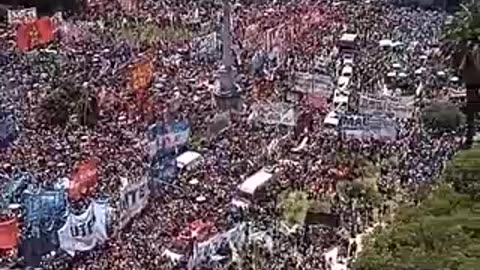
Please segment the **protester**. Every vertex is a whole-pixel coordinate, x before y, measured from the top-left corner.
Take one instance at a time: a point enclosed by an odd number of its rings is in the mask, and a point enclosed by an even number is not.
[[[423,132],[416,117],[397,119],[399,134],[391,141],[346,139],[323,125],[325,114],[301,102],[295,104],[299,116],[297,128],[261,123],[249,118],[254,103],[283,101],[295,71],[312,72],[321,57],[324,67],[335,79],[344,60],[338,50],[338,42],[343,33],[356,33],[360,41],[352,65],[354,70],[349,86],[351,92],[360,95],[380,95],[381,84],[391,89],[415,89],[422,82],[424,99],[436,98],[443,88],[460,88],[459,83],[448,79],[451,74],[436,57],[443,20],[447,14],[440,11],[395,6],[387,1],[353,1],[343,2],[321,1],[240,1],[233,9],[234,56],[246,112],[230,115],[230,125],[220,134],[208,135],[209,125],[217,113],[211,94],[220,57],[219,44],[210,44],[206,50],[195,40],[220,29],[222,6],[214,1],[146,1],[139,5],[136,11],[126,12],[114,1],[100,3],[102,7],[65,18],[55,40],[29,52],[20,52],[8,38],[0,40],[4,64],[0,65],[0,110],[13,110],[20,134],[11,145],[0,152],[0,166],[7,175],[19,170],[31,173],[42,187],[70,177],[78,162],[93,157],[98,161],[98,185],[93,196],[106,195],[112,203],[112,229],[118,221],[120,192],[124,177],[130,182],[140,181],[149,171],[149,157],[146,146],[148,126],[155,122],[167,123],[174,120],[188,120],[192,133],[185,149],[200,152],[205,160],[194,169],[181,171],[173,185],[151,188],[148,204],[125,228],[109,235],[109,239],[92,250],[76,253],[74,259],[57,255],[43,262],[44,269],[187,269],[188,259],[176,263],[163,253],[172,248],[178,234],[194,220],[213,222],[216,233],[227,232],[239,221],[250,221],[257,230],[266,232],[273,240],[273,249],[266,243],[250,242],[239,251],[239,259],[213,263],[209,260],[197,263],[193,269],[237,269],[239,264],[249,269],[330,269],[323,253],[337,246],[346,258],[350,239],[374,223],[374,205],[342,199],[337,189],[338,181],[359,179],[362,162],[367,160],[379,167],[378,187],[382,197],[388,202],[398,195],[433,183],[442,170],[443,162],[451,157],[458,147],[456,137],[452,135],[435,138]],[[279,233],[278,226],[281,217],[276,198],[282,191],[301,190],[307,192],[311,199],[332,199],[332,213],[340,216],[340,226],[334,228],[306,226],[292,236]],[[57,93],[61,86],[91,95],[87,100],[99,106],[94,127],[81,124],[82,115],[73,113],[63,126],[45,122],[45,100]],[[233,216],[231,202],[241,181],[264,167],[273,167],[276,175],[274,186],[269,191],[270,202]],[[128,66],[140,59],[152,60],[153,78],[146,95],[131,90]],[[138,32],[148,28],[149,22],[158,25],[140,38],[122,36],[118,32],[139,23]],[[251,60],[258,51],[263,51],[266,56],[260,74],[252,71]],[[405,73],[403,82],[385,80],[395,64],[401,64],[397,74]],[[401,42],[394,48],[382,48],[378,43],[385,39]],[[89,201],[88,197],[69,205],[83,210]],[[37,53],[42,52],[53,57],[39,61]],[[13,257],[0,259],[0,266],[14,261]],[[276,27],[276,33],[270,39],[268,30]],[[269,151],[269,146],[275,139],[279,143]],[[274,48],[279,50],[275,57],[269,52]],[[306,137],[305,147],[298,147]]]

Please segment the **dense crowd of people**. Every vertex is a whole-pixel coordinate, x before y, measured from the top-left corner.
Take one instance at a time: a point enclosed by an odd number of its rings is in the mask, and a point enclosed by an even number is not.
[[[266,80],[251,70],[251,58],[265,46],[264,32],[272,27],[284,24],[284,32],[291,32],[279,45],[283,54],[268,72],[275,73],[270,88],[289,81],[292,71],[313,71],[314,58],[322,58],[327,70],[336,71],[343,58],[336,47],[342,33],[356,33],[359,37],[359,49],[353,61],[352,92],[380,95],[379,84],[394,85],[393,80],[385,79],[395,63],[399,63],[404,76],[401,83],[414,90],[422,82],[424,99],[435,98],[442,90],[462,87],[436,54],[445,15],[442,11],[396,6],[386,1],[273,1],[238,2],[233,9],[233,39],[238,81],[246,111],[231,115],[228,129],[214,136],[207,136],[208,127],[217,113],[211,91],[219,64],[220,50],[213,49],[214,57],[199,57],[199,52],[192,39],[220,28],[222,9],[217,1],[146,1],[139,5],[139,11],[124,13],[115,1],[102,4],[102,8],[65,16],[64,21],[79,29],[77,40],[66,42],[62,36],[47,46],[55,60],[36,63],[29,60],[36,52],[20,53],[8,38],[0,40],[4,64],[0,66],[0,97],[2,110],[13,110],[21,132],[13,144],[0,151],[1,170],[7,174],[17,170],[29,171],[41,184],[52,183],[69,176],[76,162],[93,156],[100,161],[98,194],[109,195],[112,202],[117,202],[123,178],[138,180],[148,173],[147,153],[145,149],[146,129],[152,122],[186,118],[191,125],[192,133],[186,148],[201,153],[205,161],[193,169],[181,172],[174,185],[152,190],[148,206],[128,226],[91,251],[78,253],[74,258],[55,258],[45,262],[44,269],[186,269],[187,262],[174,262],[164,254],[180,231],[192,221],[200,219],[212,221],[217,232],[227,231],[237,220],[232,217],[231,202],[238,184],[263,167],[274,167],[276,184],[269,191],[271,200],[242,214],[240,219],[253,222],[255,227],[264,228],[273,238],[273,249],[250,242],[239,251],[239,259],[215,264],[219,269],[330,269],[323,254],[333,247],[339,247],[343,256],[347,256],[350,239],[374,223],[376,208],[385,213],[384,207],[367,200],[356,201],[342,196],[337,188],[339,180],[354,180],[362,177],[364,162],[374,164],[380,174],[376,184],[384,201],[394,201],[399,193],[413,192],[422,186],[432,184],[443,168],[443,163],[453,155],[459,143],[455,135],[433,137],[424,132],[417,118],[398,120],[399,132],[395,141],[344,139],[334,130],[323,125],[324,114],[301,102],[294,105],[300,117],[296,127],[275,126],[249,120],[251,106],[259,100],[252,90]],[[311,199],[330,200],[332,213],[340,215],[340,226],[336,228],[306,226],[297,233],[288,236],[279,232],[277,222],[281,217],[276,198],[283,191],[305,190]],[[45,101],[63,87],[75,88],[90,93],[98,108],[94,126],[82,125],[78,114],[61,126],[45,121]],[[128,77],[124,67],[141,53],[153,56],[154,72],[147,103],[138,102],[127,86]],[[124,25],[153,20],[168,33],[152,44],[121,41],[116,34]],[[285,92],[262,88],[270,102],[283,101]],[[388,49],[379,46],[379,41],[385,39],[401,42],[399,47]],[[212,269],[212,262],[205,262],[194,269]],[[268,149],[274,139],[278,144],[272,149]],[[183,31],[184,35],[173,35],[173,31]],[[13,33],[7,29],[5,36]],[[298,147],[306,139],[306,145]]]

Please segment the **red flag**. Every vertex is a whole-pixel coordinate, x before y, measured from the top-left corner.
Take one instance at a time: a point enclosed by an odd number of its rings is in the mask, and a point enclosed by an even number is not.
[[[72,175],[72,178],[70,182],[69,189],[69,198],[76,200],[80,199],[83,195],[87,194],[91,190],[95,188],[97,181],[97,163],[94,159],[90,159],[81,162],[77,167]]]
[[[54,30],[54,26],[51,19],[48,17],[42,17],[44,18],[37,19],[35,22],[36,27],[39,35],[38,36],[38,44],[44,44],[49,42],[53,40],[54,38],[54,33],[53,35]]]
[[[15,248],[17,244],[18,228],[18,224],[16,218],[0,223],[0,250],[7,250]]]
[[[17,30],[17,46],[23,51],[27,51],[40,44],[44,44],[49,42],[54,39],[53,30],[53,25],[50,19],[46,17],[44,18],[38,19],[33,22],[25,23],[19,26]]]
[[[31,49],[33,47],[32,44],[32,35],[34,35],[35,31],[35,24],[33,23],[24,23],[19,26],[17,30],[17,34],[16,38],[17,42],[17,46],[23,51],[27,51]]]

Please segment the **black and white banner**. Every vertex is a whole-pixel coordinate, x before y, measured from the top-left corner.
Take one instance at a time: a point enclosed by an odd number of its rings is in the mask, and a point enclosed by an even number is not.
[[[334,91],[335,87],[332,77],[326,75],[315,73],[295,72],[294,76],[294,80],[295,86],[294,84],[293,90],[300,93],[311,94],[319,95],[326,98],[330,98]]]
[[[201,37],[195,38],[193,39],[192,44],[192,48],[195,48],[195,52],[196,50],[200,55],[204,54],[211,55],[209,54],[214,54],[218,52],[221,46],[221,41],[219,40],[217,32],[213,32],[211,33]]]
[[[255,104],[252,109],[253,111],[249,118],[254,119],[265,124],[273,125],[277,125],[296,126],[296,116],[294,108],[285,103],[274,103],[272,104]]]
[[[139,182],[131,183],[122,190],[120,196],[120,218],[119,222],[120,228],[123,228],[133,217],[141,212],[147,204],[148,202],[150,191],[148,185],[148,177],[144,177]]]
[[[37,11],[35,7],[30,7],[32,8],[28,8],[16,10],[8,10],[7,13],[8,22],[10,25],[15,24],[20,24],[37,19]]]
[[[398,119],[406,119],[412,117],[415,109],[415,96],[395,97],[383,96],[379,98],[372,97],[364,95],[360,95],[359,100],[358,106],[359,112],[365,114],[382,113],[394,115],[393,116]]]
[[[188,269],[192,269],[198,264],[213,259],[222,245],[225,245],[229,243],[232,243],[236,245],[241,245],[245,244],[247,240],[246,236],[247,224],[245,223],[241,223],[230,230],[224,233],[218,234],[211,238],[203,242],[199,243],[194,246],[193,253],[189,260],[188,265]]]
[[[360,95],[359,100],[358,108],[360,113],[370,113],[381,112],[385,112],[387,108],[387,100],[385,99],[371,97],[364,95]]]
[[[351,137],[359,139],[395,140],[398,132],[396,122],[392,119],[388,118],[384,115],[376,114],[344,114],[340,116],[339,127],[342,133],[347,137]]]
[[[69,255],[74,256],[76,251],[87,251],[93,249],[97,244],[107,240],[106,223],[106,212],[107,206],[105,202],[100,202],[96,201],[91,203],[87,210],[83,213],[79,215],[70,214],[67,218],[66,222],[62,228],[58,231],[58,235],[60,244],[60,248],[67,252]]]

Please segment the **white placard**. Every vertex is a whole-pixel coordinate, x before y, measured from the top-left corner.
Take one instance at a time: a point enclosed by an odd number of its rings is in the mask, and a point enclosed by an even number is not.
[[[35,20],[37,17],[37,11],[35,7],[23,9],[15,10],[8,10],[7,13],[8,18],[8,22],[10,25],[17,24],[25,23],[26,22]]]

